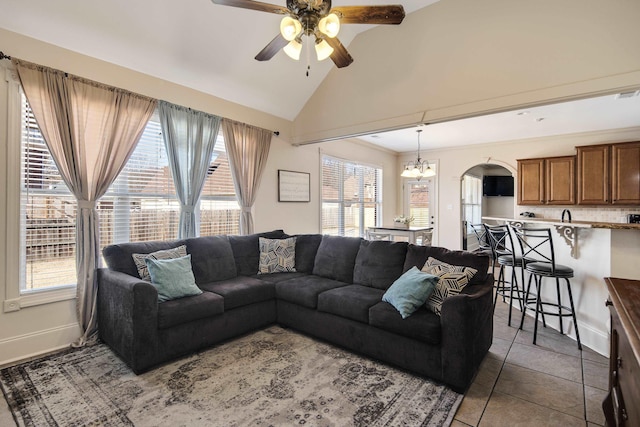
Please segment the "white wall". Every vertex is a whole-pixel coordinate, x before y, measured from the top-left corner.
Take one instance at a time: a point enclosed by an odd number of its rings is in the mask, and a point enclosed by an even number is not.
[[[421,122],[433,122],[481,113],[491,112],[604,92],[611,93],[623,88],[640,87],[640,57],[638,53],[640,1],[566,0],[514,1],[510,0],[445,0],[409,14],[400,26],[379,26],[359,35],[348,47],[355,61],[347,68],[332,70],[295,120],[295,141],[300,142],[371,132],[396,127],[409,127]]]
[[[387,222],[391,221],[396,212],[396,190],[399,184],[396,153],[353,139],[296,147],[279,139],[274,137],[267,165],[253,211],[256,231],[265,231],[282,227],[288,233],[320,233],[320,157],[321,153],[383,168],[383,186],[382,191],[384,203],[382,215]],[[311,173],[311,203],[300,203],[278,202],[277,187],[277,169],[291,170]]]

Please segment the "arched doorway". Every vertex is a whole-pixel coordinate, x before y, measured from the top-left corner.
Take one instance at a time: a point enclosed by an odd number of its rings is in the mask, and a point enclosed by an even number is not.
[[[461,189],[462,249],[467,250],[475,250],[478,246],[477,239],[470,224],[482,224],[482,216],[504,217],[513,218],[515,210],[515,194],[514,173],[508,168],[498,164],[484,163],[469,168],[461,177]]]

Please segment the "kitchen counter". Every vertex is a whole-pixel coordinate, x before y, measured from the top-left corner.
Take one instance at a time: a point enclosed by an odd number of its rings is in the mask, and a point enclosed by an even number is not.
[[[623,230],[627,229],[634,230],[640,230],[640,224],[603,222],[585,221],[578,221],[578,220],[569,222],[567,221],[563,222],[556,219],[526,217],[522,216],[517,218],[483,216],[482,219],[503,222],[534,223],[550,224],[550,225],[566,227],[587,228],[610,229],[616,229]]]

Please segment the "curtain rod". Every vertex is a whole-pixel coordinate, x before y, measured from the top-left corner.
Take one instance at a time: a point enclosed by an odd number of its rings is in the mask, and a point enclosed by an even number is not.
[[[6,59],[10,60],[12,59],[11,56],[3,54],[5,53],[1,51],[0,52],[0,60]],[[280,134],[280,132],[278,131],[273,131],[273,133],[275,136],[279,136]]]

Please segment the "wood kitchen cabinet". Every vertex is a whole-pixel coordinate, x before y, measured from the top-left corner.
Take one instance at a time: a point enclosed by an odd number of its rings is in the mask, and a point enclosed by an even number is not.
[[[518,160],[518,205],[568,205],[575,204],[575,156],[541,158]]]
[[[577,160],[578,204],[591,205],[603,205],[607,204],[624,205],[640,205],[640,142],[623,143],[577,147]]]
[[[627,205],[636,205],[640,204],[640,142],[613,144],[611,148],[611,198],[612,204]]]
[[[590,146],[577,147],[577,161],[578,204],[588,204],[593,205],[610,204],[609,165],[610,167],[610,145],[594,145]]]

